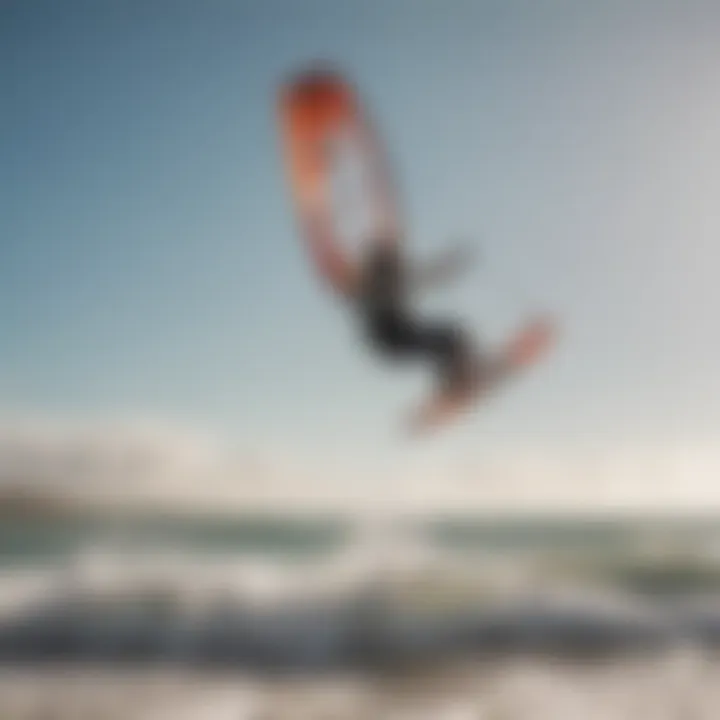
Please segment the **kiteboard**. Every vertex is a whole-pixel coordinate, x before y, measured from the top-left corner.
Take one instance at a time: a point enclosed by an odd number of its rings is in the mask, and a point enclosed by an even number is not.
[[[556,335],[554,324],[547,318],[528,320],[491,358],[484,358],[477,363],[473,376],[462,390],[453,392],[443,391],[437,393],[411,414],[407,427],[412,435],[425,434],[439,428],[477,405],[477,403],[523,371],[537,363],[553,344]]]

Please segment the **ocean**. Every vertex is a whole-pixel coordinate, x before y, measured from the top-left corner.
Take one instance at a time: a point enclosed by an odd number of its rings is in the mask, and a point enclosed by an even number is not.
[[[621,708],[658,705],[647,717],[702,717],[703,708],[694,715],[663,715],[674,703],[703,702],[720,718],[720,699],[712,683],[699,694],[697,687],[720,669],[720,518],[624,516],[447,516],[388,518],[372,521],[329,515],[240,515],[236,516],[86,513],[10,517],[0,524],[0,717],[18,717],[75,717],[62,703],[91,704],[104,717],[238,717],[348,717],[603,718],[638,717]],[[305,716],[297,709],[314,704],[316,695],[346,708]],[[280,697],[306,697],[280,707]],[[674,700],[656,701],[672,690]],[[604,714],[590,714],[606,702]]]

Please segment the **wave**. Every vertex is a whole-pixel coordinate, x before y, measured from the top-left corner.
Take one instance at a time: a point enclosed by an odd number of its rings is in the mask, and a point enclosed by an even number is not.
[[[585,654],[655,650],[681,642],[720,644],[720,606],[713,582],[696,582],[695,576],[713,576],[713,567],[697,570],[698,558],[685,558],[684,565],[629,561],[626,556],[576,559],[527,553],[520,557],[494,552],[450,553],[422,538],[384,525],[365,528],[353,543],[318,557],[269,557],[265,554],[188,553],[174,545],[132,546],[90,543],[63,563],[42,568],[5,570],[0,577],[0,659],[7,663],[57,661],[158,662],[276,667],[362,666],[436,659],[444,654],[533,652]],[[671,592],[656,580],[665,572]]]

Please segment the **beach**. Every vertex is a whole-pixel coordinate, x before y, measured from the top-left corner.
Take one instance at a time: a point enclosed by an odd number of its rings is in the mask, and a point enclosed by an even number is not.
[[[108,673],[91,667],[59,670],[7,669],[0,674],[0,716],[5,720],[231,720],[580,720],[635,720],[714,720],[720,712],[720,659],[685,648],[654,659],[583,664],[531,657],[509,661],[489,661],[379,677],[341,674],[265,677],[231,673],[212,674],[159,671],[118,670]]]

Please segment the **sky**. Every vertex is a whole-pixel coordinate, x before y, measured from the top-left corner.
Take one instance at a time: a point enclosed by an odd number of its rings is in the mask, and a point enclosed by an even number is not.
[[[251,496],[247,480],[257,462],[273,468],[278,498],[334,495],[351,501],[359,493],[396,494],[401,502],[537,503],[591,507],[604,503],[720,505],[720,332],[718,189],[720,185],[720,7],[699,1],[451,0],[265,0],[126,0],[122,2],[6,0],[0,4],[0,388],[3,439],[47,446],[47,426],[81,428],[82,444],[147,427],[169,456],[191,444],[232,447],[232,479],[208,491],[221,499],[235,481]],[[411,252],[429,256],[457,237],[477,244],[482,260],[457,286],[422,301],[428,314],[460,316],[489,346],[500,341],[534,308],[545,309],[559,318],[562,341],[546,361],[471,416],[429,441],[409,442],[400,433],[401,420],[429,391],[423,367],[389,368],[363,348],[351,315],[314,280],[293,223],[280,157],[273,103],[280,81],[317,57],[332,61],[358,84],[388,145],[401,183]]]

